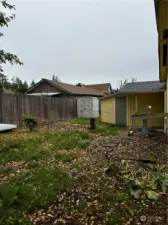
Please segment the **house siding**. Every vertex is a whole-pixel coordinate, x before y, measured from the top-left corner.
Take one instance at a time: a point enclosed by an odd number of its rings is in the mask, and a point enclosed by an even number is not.
[[[159,1],[158,4],[158,28],[159,36],[158,34],[159,42],[160,60],[160,66],[159,64],[160,70],[160,80],[162,81],[166,81],[167,77],[168,69],[168,55],[167,58],[166,64],[167,65],[163,66],[163,45],[166,44],[168,39],[164,39],[163,35],[163,31],[166,29],[168,29],[168,1]]]
[[[109,97],[111,98],[102,99],[101,102],[101,121],[104,122],[110,123],[113,124],[115,123],[115,97]]]

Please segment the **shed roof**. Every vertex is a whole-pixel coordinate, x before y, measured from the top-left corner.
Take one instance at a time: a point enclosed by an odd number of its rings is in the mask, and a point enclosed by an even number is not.
[[[122,87],[121,88],[118,93],[118,94],[123,93],[148,93],[164,91],[166,87],[166,84],[164,82],[156,81],[148,81],[144,82],[140,82],[128,83]]]

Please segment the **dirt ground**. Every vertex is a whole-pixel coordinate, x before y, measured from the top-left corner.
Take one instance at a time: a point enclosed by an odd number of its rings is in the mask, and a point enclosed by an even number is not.
[[[78,149],[70,151],[66,154],[75,153],[80,156],[72,162],[59,165],[68,171],[75,184],[72,189],[62,192],[59,199],[45,211],[41,210],[30,215],[29,216],[33,224],[53,225],[52,224],[60,225],[64,224],[69,225],[81,225],[85,224],[106,225],[130,225],[128,224],[137,225],[141,224],[150,225],[168,225],[168,196],[161,193],[157,201],[147,200],[144,195],[141,200],[133,198],[130,194],[127,186],[127,182],[121,178],[119,174],[122,164],[121,160],[127,160],[130,162],[136,163],[140,160],[148,160],[162,165],[168,163],[168,150],[167,139],[163,134],[157,133],[153,133],[147,138],[141,136],[138,131],[134,136],[128,137],[127,132],[125,132],[120,135],[116,136],[105,137],[99,136],[95,138],[92,144],[86,152],[86,150],[78,152]],[[70,125],[66,125],[60,128],[65,132],[74,129],[80,130],[85,128],[84,126]],[[113,169],[110,177],[105,171],[113,164]],[[59,125],[53,129],[59,129]]]
[[[136,132],[133,136],[128,136],[126,131],[123,135],[110,137],[107,137],[99,140],[99,139],[94,141],[94,146],[92,146],[92,153],[100,155],[107,158],[107,160],[124,159],[150,159],[152,158],[157,161],[161,163],[168,163],[168,140],[164,134],[160,133],[153,132],[147,137],[143,137],[140,132]]]
[[[49,123],[43,123],[39,124],[36,128],[38,130],[40,129],[49,130],[61,132],[65,132],[80,131],[85,131],[88,127],[88,125],[82,124],[84,125],[78,124],[68,124],[60,122],[61,123],[53,123],[55,124]],[[16,129],[19,130],[28,130],[28,128],[24,126],[23,127]]]

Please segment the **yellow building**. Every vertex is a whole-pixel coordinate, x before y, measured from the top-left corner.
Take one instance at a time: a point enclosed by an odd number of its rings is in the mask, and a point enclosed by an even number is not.
[[[104,122],[111,123],[116,125],[127,126],[131,126],[142,127],[142,119],[136,120],[132,123],[132,114],[137,113],[143,114],[147,112],[147,105],[152,107],[150,111],[152,113],[164,113],[164,99],[166,87],[165,83],[162,83],[158,81],[150,81],[148,82],[141,82],[129,83],[123,86],[117,94],[105,97],[101,99],[101,121]],[[149,119],[148,123],[149,127],[164,128],[164,118],[161,119]]]
[[[131,117],[133,113],[146,113],[147,107],[149,104],[152,108],[150,113],[168,113],[168,0],[154,0],[155,10],[156,16],[156,20],[158,35],[158,45],[159,67],[159,81],[155,82],[149,82],[129,84],[124,87],[127,88],[122,90],[117,94],[102,98],[101,103],[101,121],[118,125],[135,126],[142,126],[142,120],[136,120],[133,125]],[[155,119],[149,119],[149,127],[164,127],[165,132],[168,134],[168,121],[164,119]],[[144,88],[141,87],[144,86]]]
[[[156,16],[157,29],[158,33],[158,39],[159,65],[159,77],[161,82],[165,82],[167,83],[167,87],[165,93],[165,113],[168,113],[168,90],[167,92],[168,84],[168,1],[166,0],[154,0]],[[166,123],[164,124],[165,132],[167,133],[168,128],[168,124]]]

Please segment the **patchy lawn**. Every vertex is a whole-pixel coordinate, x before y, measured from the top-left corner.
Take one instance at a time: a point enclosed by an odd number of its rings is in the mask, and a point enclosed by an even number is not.
[[[111,125],[111,124],[100,122],[99,119],[96,119],[96,129],[93,130],[88,128],[90,128],[90,121],[87,119],[74,119],[72,120],[67,122],[66,125],[68,125],[68,124],[72,127],[78,126],[83,128],[84,129],[88,129],[88,131],[90,134],[105,136],[115,135],[119,134],[119,131],[124,130],[125,130],[124,128],[120,127],[116,127]]]
[[[160,187],[156,187],[155,191],[157,192],[158,200],[149,200],[144,189],[138,199],[130,195],[130,173],[134,180],[141,182],[147,174],[142,162],[133,161],[133,158],[139,159],[145,156],[141,153],[150,150],[149,158],[155,162],[162,164],[166,164],[166,154],[167,146],[163,140],[159,141],[154,138],[142,139],[138,135],[129,139],[123,133],[124,129],[113,127],[112,125],[101,123],[97,120],[97,130],[89,130],[89,120],[73,120],[66,123],[59,123],[55,124],[48,130],[43,128],[33,132],[29,132],[25,130],[21,130],[10,133],[0,134],[0,224],[4,225],[11,224],[18,225],[16,224],[60,225],[64,224],[71,225],[95,224],[96,225],[130,225],[141,224],[139,216],[146,215],[146,220],[144,224],[154,224],[167,225],[166,221],[167,195],[161,191]],[[137,167],[142,169],[143,173],[135,171]],[[167,169],[165,165],[163,173],[167,173]],[[150,183],[150,180],[145,177],[145,181]],[[152,168],[156,173],[155,164]],[[155,152],[160,151],[162,156]]]

